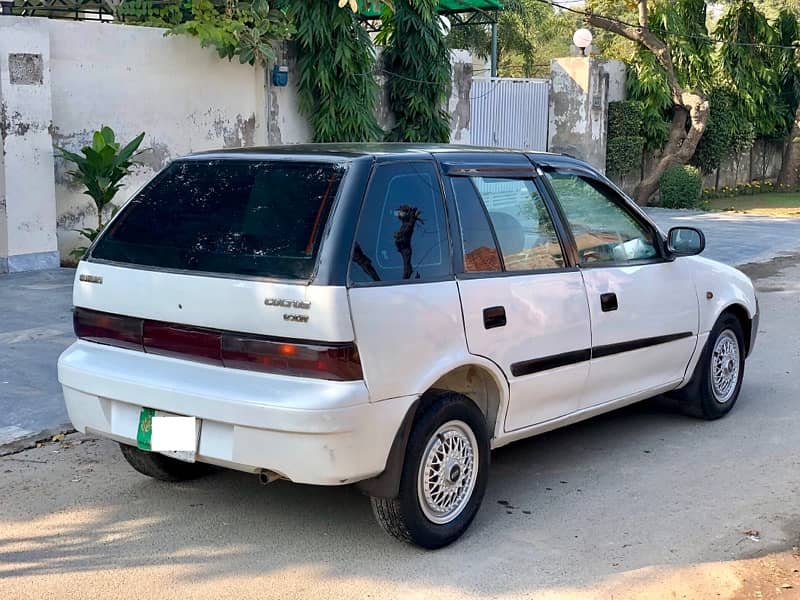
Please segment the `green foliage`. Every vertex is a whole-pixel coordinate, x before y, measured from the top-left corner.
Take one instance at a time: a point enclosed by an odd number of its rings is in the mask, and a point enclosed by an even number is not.
[[[662,176],[659,183],[661,206],[668,208],[691,208],[696,207],[700,199],[702,187],[702,179],[698,168],[686,165],[672,165],[666,169]]]
[[[608,106],[608,125],[606,155],[606,170],[613,178],[623,177],[636,169],[641,163],[645,140],[642,135],[644,114],[642,103],[634,101],[620,101],[618,102],[610,102]]]
[[[791,132],[795,113],[800,102],[800,48],[782,48],[776,49],[776,58],[775,63],[778,76],[778,92],[780,100],[785,107],[777,132],[780,137],[787,137]],[[774,23],[779,45],[784,46],[796,46],[800,41],[800,8],[797,13],[784,8],[778,14]]]
[[[710,112],[705,131],[690,162],[699,168],[704,174],[708,174],[717,169],[723,160],[736,155],[752,146],[755,132],[752,123],[743,116],[737,107],[737,97],[735,93],[722,89],[714,89],[709,96]]]
[[[780,97],[778,84],[779,80],[776,70],[776,53],[774,48],[767,46],[779,42],[777,33],[765,16],[751,1],[741,0],[731,4],[719,20],[714,33],[717,38],[731,42],[721,44],[719,57],[722,79],[729,88],[736,91],[738,111],[754,125],[756,136],[773,136],[781,129],[782,117],[787,108]]]
[[[608,140],[606,151],[606,168],[609,175],[613,177],[619,177],[627,175],[640,166],[644,147],[644,138],[640,136],[621,136]]]
[[[192,18],[192,0],[170,0],[166,1],[152,0],[124,0],[115,7],[114,14],[117,19],[127,24],[134,24],[157,27],[173,27],[184,21]]]
[[[607,134],[609,139],[621,137],[640,136],[644,122],[644,111],[641,103],[634,101],[617,101],[608,103],[608,125]]]
[[[221,58],[232,59],[236,56],[241,64],[253,64],[257,63],[266,64],[275,60],[274,43],[289,38],[293,32],[293,28],[284,12],[270,6],[266,0],[254,0],[250,3],[238,2],[226,6],[224,10],[211,0],[191,0],[191,17],[173,26],[167,34],[172,35],[186,34],[198,38],[202,47],[214,47]]]
[[[673,100],[666,79],[665,73],[653,54],[645,51],[638,51],[634,62],[629,65],[626,82],[627,97],[631,100],[639,102],[642,108],[643,125],[642,134],[645,140],[645,149],[649,151],[661,149],[667,142],[670,124],[668,119],[669,113],[673,105]]]
[[[122,185],[121,181],[129,173],[133,163],[132,159],[144,138],[144,131],[123,147],[115,138],[115,133],[110,127],[104,126],[99,130],[94,132],[91,145],[81,149],[81,154],[75,153],[63,148],[57,148],[61,157],[67,161],[72,163],[78,168],[68,172],[70,179],[86,188],[84,193],[93,199],[97,212],[97,228],[88,228],[77,231],[92,242],[105,225],[103,215]],[[75,249],[74,257],[78,258],[82,257],[86,247]]]
[[[361,142],[378,140],[383,134],[374,113],[380,87],[374,77],[375,55],[368,35],[351,10],[339,8],[335,0],[305,0],[291,3],[288,13],[297,27],[296,37],[298,57],[298,92],[300,109],[311,121],[315,142]]]
[[[564,11],[556,11],[552,7],[538,0],[504,0],[504,10],[498,13],[497,33],[498,47],[498,75],[505,77],[549,77],[549,62],[551,58],[569,55],[571,33],[580,25],[576,16]],[[490,29],[482,25],[468,25],[453,28],[447,39],[448,46],[454,49],[465,49],[483,58],[490,57],[491,41]],[[489,76],[479,72],[477,76]]]
[[[445,37],[440,27],[436,6],[438,0],[394,0],[393,9],[384,9],[383,29],[377,41],[385,46],[382,58],[386,69],[389,106],[394,115],[395,125],[387,135],[387,140],[410,142],[436,142],[445,143],[449,141],[449,114],[444,110],[451,79],[449,51]]]

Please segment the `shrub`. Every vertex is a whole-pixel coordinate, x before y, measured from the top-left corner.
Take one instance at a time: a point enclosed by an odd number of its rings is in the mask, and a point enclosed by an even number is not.
[[[702,179],[698,168],[686,165],[674,165],[667,168],[660,179],[659,186],[661,201],[661,206],[668,208],[695,208],[698,204],[702,189]]]
[[[606,169],[609,175],[613,177],[624,176],[640,166],[644,144],[644,138],[640,136],[623,136],[607,140]]]
[[[91,243],[95,240],[105,225],[104,212],[113,207],[112,200],[122,186],[122,179],[128,175],[133,164],[133,158],[145,135],[144,131],[123,147],[115,138],[115,133],[111,128],[104,126],[99,130],[94,132],[91,145],[81,149],[81,154],[74,153],[63,148],[57,148],[59,154],[65,161],[73,163],[77,168],[67,173],[73,181],[85,188],[84,193],[93,199],[97,213],[97,227],[76,230]],[[89,246],[82,246],[73,250],[70,254],[77,259],[82,259]]]
[[[645,141],[642,136],[643,118],[643,108],[641,103],[633,101],[620,101],[608,103],[608,124],[606,158],[606,169],[611,177],[623,177],[635,169],[640,164]]]
[[[617,101],[608,103],[608,139],[612,139],[622,137],[637,137],[641,135],[643,124],[643,108],[641,103],[636,101]]]

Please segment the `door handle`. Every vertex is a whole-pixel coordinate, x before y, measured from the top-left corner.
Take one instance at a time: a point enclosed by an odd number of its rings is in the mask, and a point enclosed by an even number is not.
[[[505,309],[503,306],[496,306],[483,309],[483,318],[485,329],[489,329],[494,328],[506,326],[507,322]]]
[[[616,311],[618,308],[618,301],[617,297],[615,293],[605,293],[600,295],[601,303],[601,310],[604,312]]]

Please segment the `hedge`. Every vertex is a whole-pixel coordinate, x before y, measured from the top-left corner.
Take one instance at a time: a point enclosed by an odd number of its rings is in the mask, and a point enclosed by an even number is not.
[[[702,187],[702,181],[700,170],[696,167],[685,165],[672,165],[665,170],[660,179],[659,186],[661,206],[668,208],[693,208],[697,206],[701,195]]]

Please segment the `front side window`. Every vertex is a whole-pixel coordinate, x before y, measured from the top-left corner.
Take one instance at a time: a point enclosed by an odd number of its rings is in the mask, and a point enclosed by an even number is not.
[[[509,179],[472,177],[472,183],[482,200],[491,223],[502,255],[502,260],[506,271],[523,271],[564,268],[564,256],[551,217],[544,202],[533,181],[528,179]]]
[[[608,263],[620,263],[651,259],[658,256],[652,231],[640,223],[615,200],[615,193],[595,180],[572,173],[549,172],[548,177],[575,239],[579,258],[579,263],[583,265],[592,265]]]
[[[226,159],[198,160],[176,161],[130,201],[101,237],[92,252],[93,258],[160,268],[277,278],[308,279],[312,274],[322,234],[344,171],[342,166],[329,163],[295,163],[284,161]]]
[[[361,214],[350,269],[350,280],[354,283],[395,283],[407,281],[444,279],[451,273],[449,245],[443,202],[436,169],[431,163],[380,164],[373,175]]]

